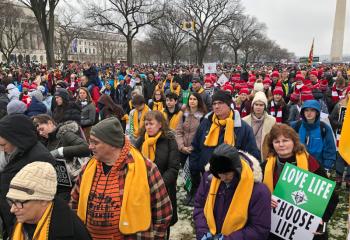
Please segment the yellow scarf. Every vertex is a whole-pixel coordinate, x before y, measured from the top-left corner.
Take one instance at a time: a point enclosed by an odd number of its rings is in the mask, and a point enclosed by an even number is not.
[[[144,158],[138,150],[131,146],[130,149],[130,153],[135,162],[128,163],[128,169],[125,181],[124,189],[123,193],[119,224],[119,229],[122,234],[127,235],[148,230],[151,225],[151,208],[150,189],[148,183],[147,170]],[[83,172],[80,188],[80,193],[77,214],[82,221],[86,224],[86,216],[88,200],[92,184],[94,179],[97,166],[97,160],[93,157],[87,165],[84,174]]]
[[[155,159],[156,144],[159,137],[161,136],[162,132],[161,130],[157,135],[153,137],[149,137],[149,136],[146,132],[144,138],[145,138],[143,143],[142,146],[142,153],[144,157],[149,159],[153,162]]]
[[[163,112],[164,110],[163,102],[161,101],[159,102],[153,102],[153,105],[152,110],[154,111],[158,110],[157,111]]]
[[[52,212],[53,204],[54,203],[50,202],[45,211],[43,215],[37,224],[33,237],[33,239],[40,240],[47,240],[49,235],[49,229],[51,217]],[[22,230],[23,228],[23,223],[17,223],[15,226],[12,239],[19,240],[23,240],[26,238],[25,237]]]
[[[210,128],[209,132],[204,143],[205,146],[211,147],[215,147],[218,145],[218,141],[220,132],[220,127],[225,125],[224,143],[231,145],[235,145],[234,132],[234,128],[233,111],[231,111],[229,117],[224,120],[219,120],[216,115],[217,114],[213,114],[212,120],[212,124]]]
[[[253,173],[249,165],[243,160],[241,160],[242,167],[242,171],[239,182],[230,204],[229,208],[227,212],[222,226],[221,233],[225,236],[230,234],[243,228],[247,222],[248,208],[253,189],[254,183],[254,178]],[[204,214],[210,231],[214,236],[217,232],[214,215],[214,209],[217,193],[221,180],[213,176],[211,183],[209,191],[204,208]]]
[[[183,115],[183,113],[184,112],[180,111],[178,113],[173,115],[171,119],[168,119],[169,123],[169,128],[175,130],[179,122]]]
[[[267,160],[266,167],[265,165],[264,178],[263,183],[268,187],[271,193],[272,193],[274,189],[273,184],[273,177],[275,166],[277,161],[277,157],[275,156],[269,156]],[[296,154],[296,158],[297,166],[298,167],[305,170],[308,170],[308,153],[306,152],[302,152],[304,153],[300,153]]]
[[[155,90],[156,91],[162,91],[160,92],[164,93],[164,85],[162,82],[162,86],[159,86],[159,84],[156,85]]]
[[[143,127],[145,115],[149,110],[149,107],[145,104],[144,103],[144,107],[142,111],[140,121],[138,116],[140,112],[135,109],[133,116],[134,130],[133,134],[136,139],[139,136],[140,130]]]
[[[172,82],[172,81],[171,79],[170,90],[173,94],[175,92],[177,95],[178,97],[180,94],[181,88],[179,84],[175,90],[174,90]]]
[[[204,88],[202,87],[196,92],[200,94],[203,92],[204,92]]]
[[[133,109],[133,105],[131,100],[129,100],[129,106],[130,110]]]

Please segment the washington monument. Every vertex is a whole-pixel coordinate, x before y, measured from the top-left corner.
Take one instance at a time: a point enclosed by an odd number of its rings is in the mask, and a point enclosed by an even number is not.
[[[331,54],[330,54],[332,63],[333,62],[338,62],[342,61],[343,51],[344,33],[345,29],[346,11],[346,0],[337,0],[336,4],[336,8],[334,24],[332,41],[331,50]]]

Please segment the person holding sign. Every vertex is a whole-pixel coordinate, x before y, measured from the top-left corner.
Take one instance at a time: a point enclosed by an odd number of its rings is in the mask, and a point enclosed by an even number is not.
[[[0,120],[0,150],[5,153],[5,157],[6,165],[0,174],[0,215],[3,226],[2,238],[5,239],[12,233],[15,220],[15,216],[10,211],[10,207],[6,202],[6,195],[9,188],[10,182],[17,173],[26,165],[32,162],[37,161],[49,162],[49,163],[54,164],[54,160],[50,153],[43,144],[39,142],[37,136],[34,124],[32,122],[28,117],[22,114],[15,114],[6,116]]]
[[[290,127],[285,124],[277,124],[272,127],[270,133],[266,136],[266,140],[264,144],[264,156],[268,156],[266,160],[262,165],[264,177],[263,181],[272,193],[277,182],[280,176],[285,163],[290,163],[295,165],[302,169],[312,172],[320,176],[327,178],[325,170],[312,155],[308,154],[304,145],[300,142],[298,134]],[[327,239],[326,224],[330,219],[335,210],[339,200],[337,195],[334,191],[333,193],[327,207],[318,230],[315,234],[314,240]],[[270,207],[275,208],[278,206],[278,202],[272,199]],[[281,239],[271,233],[269,239]]]
[[[220,144],[214,151],[210,161],[209,171],[204,174],[196,195],[193,215],[195,224],[197,240],[210,240],[214,239],[223,240],[234,240],[238,239],[261,240],[267,239],[270,230],[271,218],[270,202],[271,198],[268,188],[261,181],[261,171],[258,160],[248,154],[239,152],[235,147],[227,144]]]

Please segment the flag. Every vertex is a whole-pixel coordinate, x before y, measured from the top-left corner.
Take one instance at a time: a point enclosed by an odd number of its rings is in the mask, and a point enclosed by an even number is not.
[[[350,108],[350,101],[348,101],[347,106],[347,108],[342,126],[341,135],[340,134],[339,145],[339,153],[347,164],[350,165],[350,111],[347,110]]]
[[[76,37],[75,39],[73,39],[72,43],[71,47],[72,45],[71,49],[72,53],[77,53],[77,48],[78,42]]]
[[[308,61],[308,65],[311,65],[313,62],[313,53],[314,43],[314,39],[313,39],[311,47],[309,54]]]

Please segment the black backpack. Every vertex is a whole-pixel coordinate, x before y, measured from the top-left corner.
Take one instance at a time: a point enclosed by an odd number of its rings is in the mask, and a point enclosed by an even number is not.
[[[320,120],[321,135],[322,139],[324,139],[326,135],[327,130],[326,127],[326,123],[325,123],[321,121]],[[302,123],[302,120],[298,120],[296,123],[294,130],[298,133]]]

